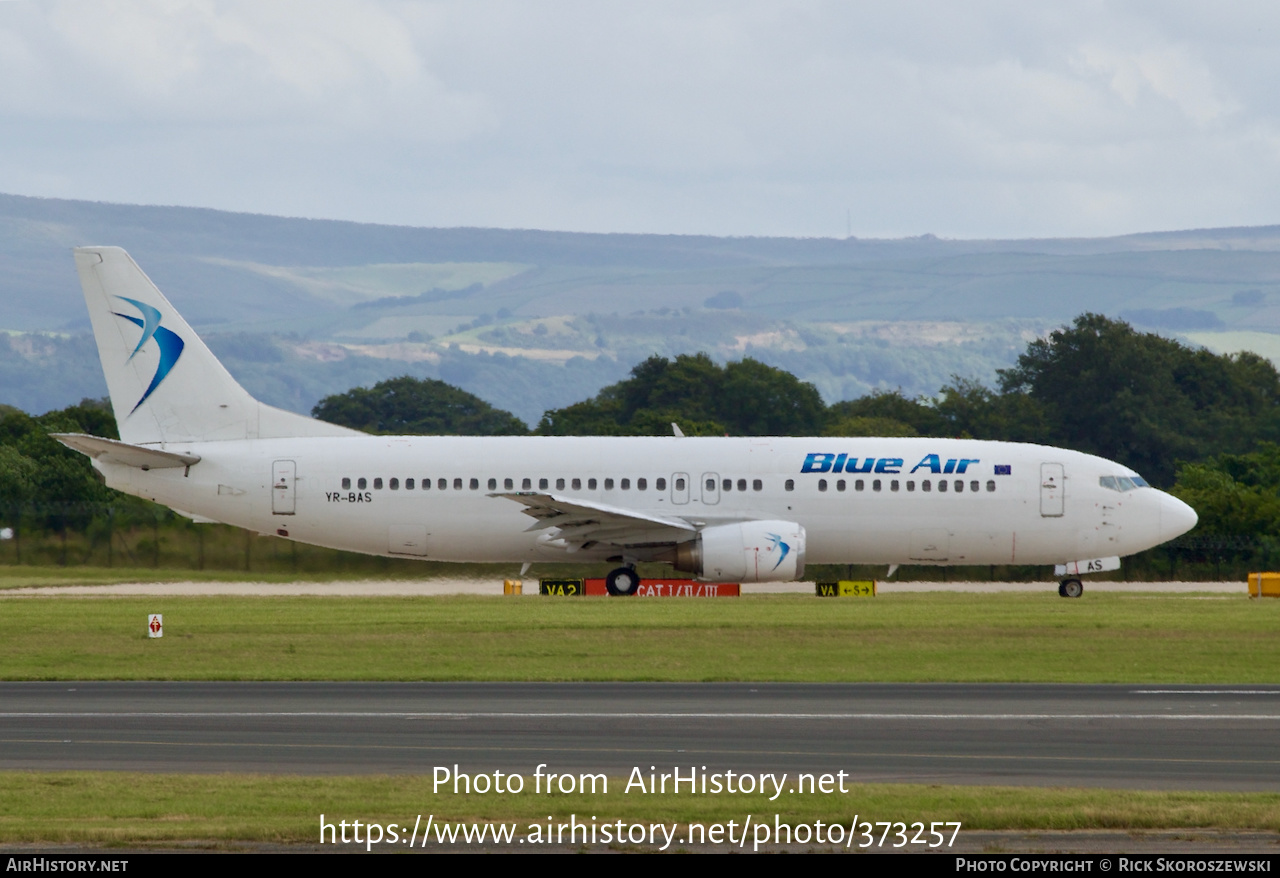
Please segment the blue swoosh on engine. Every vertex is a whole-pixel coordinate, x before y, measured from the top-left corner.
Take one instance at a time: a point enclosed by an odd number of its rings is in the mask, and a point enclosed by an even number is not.
[[[772,569],[776,570],[781,564],[789,553],[790,549],[789,545],[781,540],[781,536],[777,534],[768,534],[769,538],[774,542],[775,546],[781,548],[781,553],[778,561]]]

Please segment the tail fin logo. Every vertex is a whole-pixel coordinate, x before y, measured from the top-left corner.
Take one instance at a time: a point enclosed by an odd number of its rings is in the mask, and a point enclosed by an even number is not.
[[[131,361],[149,340],[154,339],[159,349],[160,355],[156,371],[148,387],[130,412],[131,414],[146,401],[165,379],[182,354],[186,343],[175,333],[161,325],[162,315],[159,310],[147,304],[127,297],[117,296],[121,300],[135,307],[141,314],[141,318],[117,312],[112,313],[138,326],[143,331],[133,351],[126,362]]]

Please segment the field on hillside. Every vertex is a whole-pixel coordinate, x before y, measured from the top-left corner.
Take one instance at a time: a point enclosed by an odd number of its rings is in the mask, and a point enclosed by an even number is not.
[[[591,235],[530,230],[420,229],[246,215],[199,209],[104,204],[0,195],[0,331],[27,333],[0,337],[0,402],[38,413],[105,393],[69,248],[90,240],[124,246],[252,394],[271,404],[306,414],[321,397],[405,374],[445,380],[535,425],[543,412],[588,398],[648,357],[705,351],[722,360],[752,356],[816,384],[828,403],[897,388],[910,397],[934,394],[955,375],[990,385],[1032,339],[1088,310],[1133,320],[1139,327],[1167,332],[1248,331],[1250,346],[1271,344],[1256,334],[1280,330],[1280,235],[1275,227],[1152,234],[1093,240],[955,241],[926,236],[897,240],[724,238],[651,235]]]

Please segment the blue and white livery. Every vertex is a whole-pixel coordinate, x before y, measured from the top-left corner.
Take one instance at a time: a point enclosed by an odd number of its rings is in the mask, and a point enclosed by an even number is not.
[[[110,487],[159,502],[199,522],[223,522],[287,539],[372,554],[451,561],[492,562],[576,561],[614,564],[607,583],[614,594],[634,593],[636,562],[660,561],[700,578],[747,582],[800,580],[807,563],[972,565],[1053,563],[1066,578],[1059,592],[1078,597],[1080,573],[1116,569],[1119,559],[1176,537],[1196,525],[1195,511],[1116,462],[1064,449],[1019,443],[915,438],[704,438],[668,437],[515,437],[371,436],[264,405],[251,397],[230,375],[126,252],[116,247],[84,247],[74,253],[121,439],[62,434],[59,441],[90,456]]]

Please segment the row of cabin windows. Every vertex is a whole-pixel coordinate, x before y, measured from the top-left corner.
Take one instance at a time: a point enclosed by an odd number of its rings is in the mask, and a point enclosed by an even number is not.
[[[555,481],[555,490],[564,490],[567,484],[574,490],[582,490],[583,480],[579,478],[568,480],[558,477]],[[633,486],[632,478],[622,478],[616,481],[616,487],[622,490],[631,490]],[[649,479],[641,477],[634,480],[635,489],[641,491],[649,490]],[[385,486],[391,490],[399,490],[402,486],[401,480],[395,477],[388,479]],[[667,479],[660,477],[654,480],[654,488],[659,491],[667,490]],[[404,490],[415,490],[418,484],[414,478],[407,478],[402,481]],[[357,490],[369,489],[369,480],[361,476],[355,480]],[[519,490],[533,490],[533,478],[522,478]],[[435,483],[437,490],[447,490],[450,486],[450,479],[440,478]],[[551,479],[539,478],[536,486],[540,490],[550,490]],[[676,477],[674,486],[676,491],[684,491],[686,487],[686,478]],[[480,490],[480,478],[469,478],[466,485],[472,490]],[[515,479],[505,478],[502,482],[503,490],[515,490]],[[602,485],[605,490],[615,490],[615,478],[605,478]],[[372,479],[372,489],[379,490],[384,489],[384,480],[380,477]],[[586,483],[587,490],[597,490],[599,482],[596,478],[587,478]],[[459,490],[464,489],[464,479],[455,477],[452,481],[452,489]],[[432,478],[422,478],[420,484],[422,490],[431,490]],[[495,478],[488,478],[487,490],[497,490],[499,481]],[[753,491],[763,491],[763,480],[755,479],[751,484]],[[341,484],[344,491],[352,488],[352,478],[344,477]],[[736,486],[739,491],[747,491],[747,479],[739,479]],[[734,484],[732,480],[726,478],[723,482],[723,490],[731,491]],[[715,490],[715,480],[709,479],[707,483],[708,490]]]
[[[953,485],[954,491],[958,493],[964,492],[966,484],[964,480],[957,479],[950,483],[945,480],[937,480],[937,492],[947,492],[949,484]],[[979,492],[982,486],[980,480],[970,480],[967,489],[972,492]],[[892,493],[901,489],[901,481],[888,479],[888,488]],[[919,487],[922,492],[929,492],[933,490],[932,480],[922,480]],[[849,487],[845,479],[835,481],[835,491],[844,492]],[[871,480],[871,490],[877,492],[883,490],[883,479]],[[864,491],[867,483],[861,479],[853,481],[853,491]],[[907,492],[914,492],[917,486],[915,480],[905,480],[905,488]],[[819,479],[818,484],[818,492],[826,492],[829,486],[827,479]],[[988,480],[985,486],[987,492],[994,492],[996,488],[996,481]],[[788,479],[785,484],[786,491],[793,491],[795,487],[794,480]]]
[[[958,479],[950,483],[946,480],[937,480],[937,492],[947,492],[949,483],[957,494],[965,491],[966,481]],[[393,491],[401,489],[401,479],[392,477],[387,482],[386,487]],[[723,479],[720,490],[730,492],[736,487],[733,479]],[[654,480],[655,490],[666,491],[668,481],[661,477]],[[627,477],[617,481],[620,490],[631,490],[632,480]],[[870,484],[872,492],[883,491],[883,479],[873,479]],[[866,490],[866,480],[858,479],[853,481],[853,490],[859,492]],[[641,491],[648,490],[648,479],[636,478],[635,488]],[[901,481],[888,479],[888,491],[895,492],[900,491]],[[932,480],[921,480],[919,488],[923,492],[931,492],[933,488]],[[982,489],[980,480],[972,480],[968,482],[968,491],[978,492]],[[849,486],[845,479],[835,481],[836,492],[845,492]],[[448,490],[450,479],[440,478],[436,482],[437,490]],[[582,479],[572,478],[568,483],[572,490],[582,490]],[[357,490],[366,490],[369,486],[367,478],[361,477],[356,480]],[[471,477],[466,484],[472,490],[480,490],[480,479]],[[503,490],[515,490],[515,480],[506,477],[503,481]],[[415,478],[407,478],[403,480],[404,490],[415,490]],[[530,478],[523,478],[520,490],[532,490],[534,481]],[[381,490],[384,486],[384,480],[378,476],[372,480],[372,489]],[[539,478],[538,490],[549,490],[550,478]],[[464,479],[455,477],[452,481],[453,490],[464,489]],[[751,489],[758,492],[764,489],[762,480],[756,479],[751,481]],[[604,478],[603,485],[605,490],[613,490],[615,486],[614,478]],[[747,491],[747,479],[737,479],[736,489],[741,492]],[[598,480],[589,477],[586,481],[587,490],[597,490]],[[707,491],[716,491],[716,479],[710,478],[704,483]],[[821,478],[818,482],[819,493],[828,491],[829,481]],[[685,479],[677,477],[674,486],[677,491],[685,491]],[[433,487],[431,478],[422,478],[421,490],[429,490]],[[906,492],[913,492],[917,489],[915,480],[905,480]],[[488,490],[498,490],[498,479],[488,478],[487,485]],[[565,490],[566,478],[556,478],[555,490]],[[351,490],[352,479],[346,476],[342,480],[342,490]],[[996,491],[996,481],[988,480],[985,486],[987,492]],[[789,478],[785,483],[785,491],[795,490],[795,481]]]
[[[729,491],[733,490],[733,479],[727,479],[721,482],[721,490],[725,491]],[[754,478],[751,482],[751,490],[764,490],[764,482]],[[711,491],[716,490],[716,480],[712,479],[707,479],[707,490]],[[739,479],[737,482],[737,489],[742,490],[746,490],[746,479]]]

